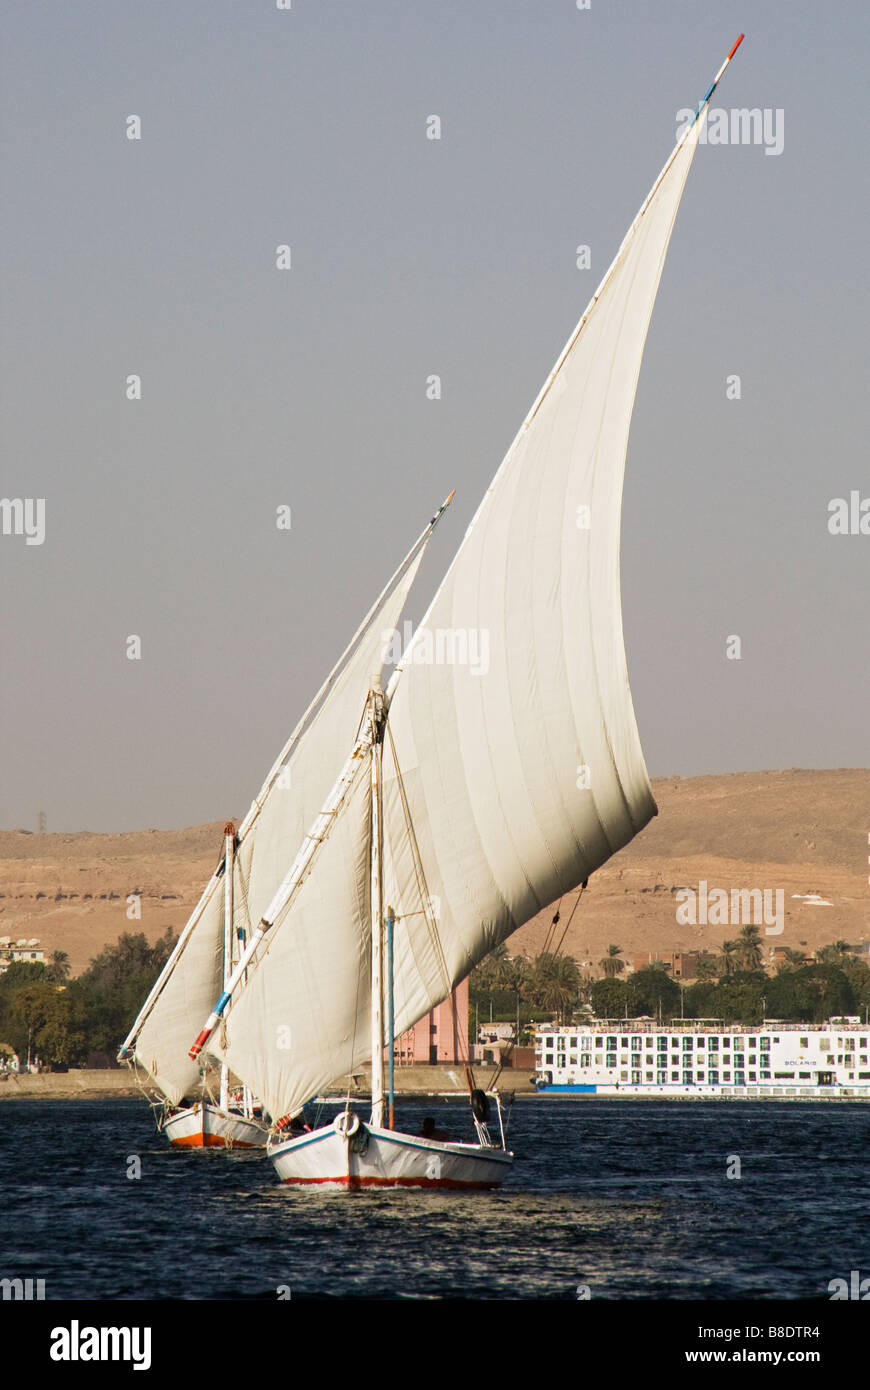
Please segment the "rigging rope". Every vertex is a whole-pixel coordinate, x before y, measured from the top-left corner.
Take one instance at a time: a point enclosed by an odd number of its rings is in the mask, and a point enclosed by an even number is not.
[[[390,724],[387,718],[385,726],[396,774],[405,824],[408,836],[417,889],[422,905],[422,910],[428,933],[442,976],[445,987],[445,998],[450,997],[460,1049],[466,1056],[465,1073],[470,1095],[474,1088],[474,1078],[467,1038],[459,1027],[452,982],[432,908],[432,903],[409,807],[402,774],[399,764]]]

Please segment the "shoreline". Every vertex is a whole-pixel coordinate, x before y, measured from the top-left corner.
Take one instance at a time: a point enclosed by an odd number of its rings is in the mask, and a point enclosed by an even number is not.
[[[87,1069],[81,1068],[62,1073],[0,1073],[0,1101],[16,1099],[44,1100],[95,1099],[143,1097],[143,1092],[126,1069]],[[396,1095],[401,1097],[455,1095],[459,1097],[467,1095],[462,1066],[444,1065],[402,1069],[404,1073],[396,1078]],[[344,1097],[349,1090],[352,1100],[370,1096],[370,1082],[368,1070],[340,1079],[329,1089],[329,1095],[337,1100]],[[515,1084],[509,1074],[502,1073],[502,1090],[518,1094],[536,1094],[525,1072],[519,1072]]]

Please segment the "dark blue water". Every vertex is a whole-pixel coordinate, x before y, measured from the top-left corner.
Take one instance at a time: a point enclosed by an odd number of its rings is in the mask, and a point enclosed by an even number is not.
[[[395,1192],[330,1193],[282,1189],[267,1158],[220,1151],[173,1151],[155,1131],[143,1101],[4,1102],[0,1107],[0,1276],[45,1279],[47,1298],[273,1298],[282,1284],[298,1297],[428,1299],[441,1297],[574,1299],[581,1284],[597,1299],[828,1298],[828,1282],[858,1269],[870,1274],[870,1185],[867,1173],[870,1107],[855,1103],[572,1101],[539,1098],[515,1103],[508,1137],[518,1159],[510,1182],[497,1193]],[[427,1101],[400,1105],[402,1127],[416,1131],[425,1113],[464,1138],[468,1104]],[[129,1155],[141,1157],[141,1178],[127,1178]],[[740,1179],[725,1177],[730,1155],[740,1158]]]

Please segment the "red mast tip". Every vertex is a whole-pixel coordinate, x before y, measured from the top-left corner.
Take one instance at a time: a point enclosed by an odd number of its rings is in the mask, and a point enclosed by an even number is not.
[[[733,57],[743,40],[745,35],[741,32],[728,55],[728,61]]]

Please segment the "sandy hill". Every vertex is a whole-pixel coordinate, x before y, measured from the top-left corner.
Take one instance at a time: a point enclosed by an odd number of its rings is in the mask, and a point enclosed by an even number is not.
[[[812,949],[840,937],[851,942],[870,939],[870,769],[798,770],[659,780],[653,785],[660,813],[642,834],[595,875],[569,926],[563,949],[595,964],[611,942],[621,946],[626,957],[715,947],[737,931],[713,926],[678,926],[674,890],[706,880],[711,888],[782,888],[785,895],[785,930],[764,943]],[[223,821],[212,824],[173,831],[152,830],[113,835],[88,833],[35,835],[20,830],[0,832],[0,934],[16,939],[38,937],[45,951],[68,951],[74,974],[123,930],[143,931],[153,940],[169,926],[180,930],[221,853]],[[511,938],[511,951],[532,953],[542,947],[553,912],[551,907]],[[142,920],[127,918],[129,894],[141,895]],[[562,928],[568,921],[576,895],[569,893],[561,906]],[[829,906],[804,901],[808,895],[819,895]]]

